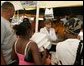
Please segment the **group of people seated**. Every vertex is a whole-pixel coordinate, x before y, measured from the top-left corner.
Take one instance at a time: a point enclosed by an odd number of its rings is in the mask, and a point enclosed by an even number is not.
[[[82,63],[83,59],[83,41],[82,43],[83,39],[83,22],[82,24],[81,20],[77,20],[73,18],[69,19],[67,23],[63,26],[65,26],[64,33],[64,40],[62,41],[60,41],[56,43],[56,42],[58,39],[58,35],[56,33],[54,28],[52,28],[52,20],[48,19],[44,20],[45,26],[39,30],[41,31],[36,34],[32,32],[32,28],[30,20],[28,18],[24,18],[22,22],[20,24],[16,25],[15,24],[12,28],[10,25],[9,19],[13,16],[15,10],[13,4],[9,3],[11,2],[6,2],[4,3],[3,3],[1,7],[2,7],[1,12],[1,65],[80,65],[84,63]],[[40,48],[39,44],[43,44],[42,45]],[[41,47],[44,50],[40,51]],[[57,44],[55,45],[51,44],[54,43],[53,42]],[[47,45],[46,47],[43,45]],[[48,42],[48,46],[47,44]],[[53,52],[55,53],[52,53]]]

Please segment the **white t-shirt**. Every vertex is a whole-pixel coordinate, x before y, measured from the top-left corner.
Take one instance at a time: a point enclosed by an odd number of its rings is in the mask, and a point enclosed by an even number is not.
[[[76,57],[77,50],[80,40],[76,39],[68,39],[62,42],[59,42],[56,47],[55,59],[55,63],[58,63],[58,65],[61,65],[62,62],[62,65],[73,65],[75,61]],[[60,62],[61,60],[61,64]]]

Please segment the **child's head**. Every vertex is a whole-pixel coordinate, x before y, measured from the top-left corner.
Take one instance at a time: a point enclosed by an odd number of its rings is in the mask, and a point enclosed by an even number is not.
[[[45,27],[47,28],[51,28],[51,22],[53,22],[49,19],[45,20]]]
[[[45,65],[51,65],[51,54],[49,53],[46,58]]]

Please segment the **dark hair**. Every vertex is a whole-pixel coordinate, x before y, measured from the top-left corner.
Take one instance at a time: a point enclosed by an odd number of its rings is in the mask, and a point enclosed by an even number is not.
[[[32,24],[28,21],[29,22],[26,21],[24,21],[18,25],[16,25],[13,27],[14,31],[15,29],[16,35],[20,36],[24,36],[32,34],[31,33],[31,28],[32,30],[31,25]]]
[[[51,19],[47,19],[43,22],[46,24],[52,23],[52,20]]]
[[[24,18],[23,21],[24,22],[29,22],[29,19],[28,18]]]
[[[2,12],[3,10],[4,12],[8,10],[10,8],[14,8],[14,5],[12,3],[8,2],[4,2],[1,7],[2,8]]]

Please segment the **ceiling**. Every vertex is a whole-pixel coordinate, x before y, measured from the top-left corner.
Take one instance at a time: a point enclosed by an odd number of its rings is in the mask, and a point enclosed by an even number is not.
[[[38,14],[43,15],[44,15],[45,9],[46,8],[53,8],[54,14],[54,15],[58,16],[57,15],[72,14],[70,13],[79,14],[83,14],[83,1],[8,1],[14,4],[16,12],[17,11],[19,10],[19,13],[23,13],[34,14],[35,15],[36,13],[36,9],[37,5],[40,5],[38,6],[40,9],[40,13]],[[1,1],[1,3],[5,2],[6,1]],[[25,10],[24,11],[24,9],[25,9]],[[37,4],[37,3],[38,3],[38,4]]]
[[[15,8],[15,10],[24,10],[22,9],[28,10],[32,10],[36,9],[37,5],[39,8],[54,8],[61,7],[65,7],[78,6],[83,6],[83,1],[8,1],[14,4]],[[5,2],[6,1],[1,1],[1,3]]]

